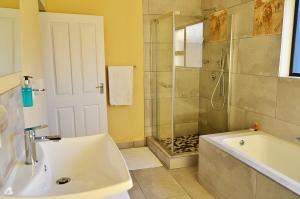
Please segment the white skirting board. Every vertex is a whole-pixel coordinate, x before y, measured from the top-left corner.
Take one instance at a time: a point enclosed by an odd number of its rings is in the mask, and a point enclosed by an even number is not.
[[[130,170],[135,170],[151,168],[159,167],[163,166],[157,157],[150,151],[148,147],[139,147],[141,148],[136,148],[122,149],[121,152],[126,162],[129,169]]]

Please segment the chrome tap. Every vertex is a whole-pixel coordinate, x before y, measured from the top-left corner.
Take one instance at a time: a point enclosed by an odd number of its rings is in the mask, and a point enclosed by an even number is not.
[[[39,125],[41,126],[32,127],[24,129],[25,146],[25,150],[26,156],[25,164],[30,165],[35,164],[39,161],[37,160],[36,147],[36,142],[49,141],[57,141],[61,140],[61,137],[59,136],[47,136],[37,137],[36,134],[36,130],[37,130],[49,127],[46,125]]]

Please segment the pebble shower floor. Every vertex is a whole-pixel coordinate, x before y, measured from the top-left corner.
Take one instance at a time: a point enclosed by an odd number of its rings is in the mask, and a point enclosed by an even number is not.
[[[192,135],[182,136],[174,138],[174,154],[178,155],[179,154],[194,152],[198,152],[199,141],[199,137],[200,136],[197,134]],[[171,151],[172,143],[172,138],[165,138],[161,140],[161,143]]]

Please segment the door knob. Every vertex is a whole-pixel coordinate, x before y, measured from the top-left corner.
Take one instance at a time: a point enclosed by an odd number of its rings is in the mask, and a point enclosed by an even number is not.
[[[104,83],[100,83],[99,86],[98,86],[95,88],[100,89],[100,93],[103,94],[104,92]]]

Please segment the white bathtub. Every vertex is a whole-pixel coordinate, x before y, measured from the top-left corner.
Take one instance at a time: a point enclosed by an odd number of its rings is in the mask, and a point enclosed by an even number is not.
[[[215,145],[226,152],[262,173],[300,196],[300,145],[297,145],[278,138],[261,131],[256,131],[246,130],[237,132],[208,135],[202,136],[202,138]]]

